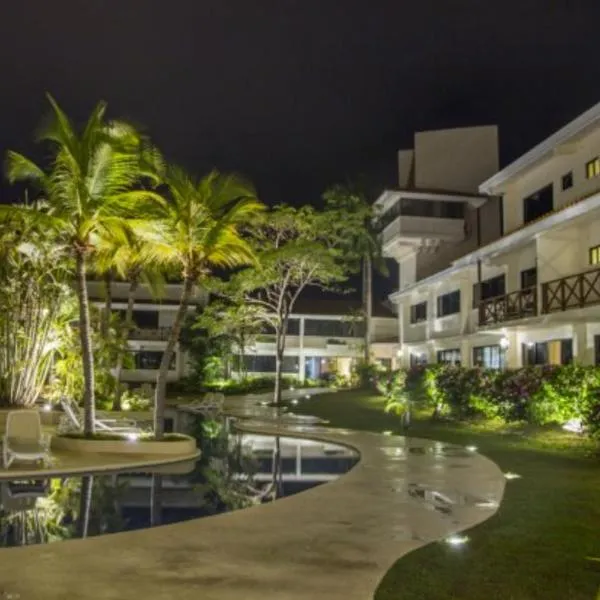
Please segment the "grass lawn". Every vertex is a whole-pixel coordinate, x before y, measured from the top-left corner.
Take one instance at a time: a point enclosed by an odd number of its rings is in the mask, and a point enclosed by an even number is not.
[[[489,423],[474,425],[432,422],[423,414],[413,419],[409,435],[465,445],[476,445],[481,453],[495,461],[503,470],[518,473],[522,478],[508,481],[503,503],[495,516],[468,532],[470,540],[466,546],[455,548],[433,543],[399,560],[388,572],[377,589],[375,600],[481,599],[486,600],[593,600],[600,597],[600,562],[588,561],[586,557],[600,557],[600,459],[589,442],[577,436],[557,430],[513,429],[507,433],[506,426]],[[297,413],[316,415],[330,420],[332,426],[381,432],[387,430],[402,434],[399,417],[384,413],[382,400],[371,393],[355,391],[314,397],[290,408]]]

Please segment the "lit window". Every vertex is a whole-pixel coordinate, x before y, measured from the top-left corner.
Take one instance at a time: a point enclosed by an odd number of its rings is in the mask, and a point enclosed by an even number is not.
[[[586,163],[586,178],[591,179],[596,177],[600,175],[600,157],[596,157],[596,158]]]
[[[589,261],[590,265],[596,265],[600,264],[600,246],[594,246],[589,249]]]

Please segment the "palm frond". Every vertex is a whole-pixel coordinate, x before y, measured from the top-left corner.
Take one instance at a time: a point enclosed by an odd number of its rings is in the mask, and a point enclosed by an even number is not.
[[[40,189],[44,190],[47,185],[47,177],[43,170],[32,161],[19,153],[9,150],[6,155],[5,164],[5,171],[7,179],[11,184],[20,181],[29,181],[37,185]]]

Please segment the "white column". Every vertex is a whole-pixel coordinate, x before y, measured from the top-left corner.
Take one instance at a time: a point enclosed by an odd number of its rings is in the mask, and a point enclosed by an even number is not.
[[[593,365],[595,361],[594,358],[594,341],[593,336],[588,336],[587,327],[587,323],[576,323],[572,325],[573,333],[573,343],[574,361],[583,365]]]

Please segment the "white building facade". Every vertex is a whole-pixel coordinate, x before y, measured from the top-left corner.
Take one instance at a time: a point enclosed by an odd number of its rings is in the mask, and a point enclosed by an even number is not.
[[[480,233],[476,246],[456,256],[454,251],[465,241],[460,239],[449,252],[452,259],[419,277],[413,265],[404,258],[400,259],[400,289],[389,298],[398,306],[400,343],[399,358],[403,367],[425,362],[444,362],[514,368],[534,364],[563,364],[575,361],[584,364],[600,363],[600,108],[598,104],[578,117],[502,170],[482,178],[477,191],[482,203],[477,209]],[[495,220],[499,227],[490,229],[491,239],[485,237],[483,229]],[[499,202],[500,211],[488,208]],[[390,234],[387,248],[396,238]]]
[[[316,300],[299,303],[299,312],[293,313],[290,318],[283,366],[284,374],[301,380],[322,378],[338,373],[345,376],[350,375],[353,366],[364,354],[362,326],[354,317],[358,306],[350,300]],[[166,284],[159,300],[154,297],[147,286],[141,284],[136,292],[133,315],[134,327],[130,333],[128,345],[133,359],[133,368],[122,371],[122,382],[133,384],[155,382],[162,357],[178,306],[181,284]],[[372,320],[372,357],[387,368],[395,368],[397,349],[397,320],[392,311],[384,307],[376,307]],[[275,375],[275,336],[266,334],[257,337],[257,341],[246,349],[245,370],[249,376]],[[177,381],[189,372],[188,356],[178,342],[168,377],[168,381]],[[128,283],[112,282],[112,312],[126,312],[129,287]],[[88,292],[93,303],[101,309],[104,305],[104,282],[88,280]],[[208,294],[200,288],[195,287],[188,312],[192,314],[209,301]]]
[[[316,299],[311,303],[305,302],[290,316],[283,365],[284,374],[301,380],[325,378],[337,374],[348,377],[356,363],[364,357],[364,340],[361,321],[354,320],[351,301],[332,301]],[[393,313],[384,307],[374,309],[372,320],[371,343],[371,354],[373,359],[385,368],[391,369],[396,367],[398,342],[397,319]],[[276,347],[274,335],[259,335],[255,343],[246,350],[245,367],[249,375],[274,375]]]

